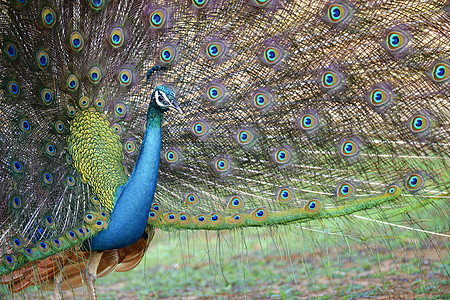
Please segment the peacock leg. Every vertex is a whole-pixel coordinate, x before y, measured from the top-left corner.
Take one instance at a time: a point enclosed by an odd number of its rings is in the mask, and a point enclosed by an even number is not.
[[[54,299],[57,300],[62,300],[62,271],[58,271],[54,278]]]
[[[84,276],[83,277],[89,297],[89,299],[93,300],[97,299],[95,289],[95,282],[97,274],[97,269],[99,264],[102,257],[102,252],[96,251],[92,251],[90,254],[86,268],[84,272]]]

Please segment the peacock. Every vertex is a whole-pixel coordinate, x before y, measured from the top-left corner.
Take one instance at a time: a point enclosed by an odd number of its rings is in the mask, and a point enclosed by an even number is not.
[[[372,1],[350,0],[170,0],[96,0],[56,1],[0,0],[1,89],[0,94],[0,283],[14,293],[35,285],[61,296],[61,291],[84,286],[90,298],[96,298],[95,280],[113,271],[125,272],[139,265],[157,230],[195,234],[196,230],[235,234],[254,227],[267,232],[282,228],[299,233],[312,224],[322,224],[321,234],[340,234],[356,245],[372,238],[378,243],[401,239],[405,248],[428,243],[431,249],[440,249],[442,262],[448,255],[450,168],[450,14],[447,0],[380,0]],[[372,232],[364,231],[361,217],[371,224]],[[391,232],[401,226],[407,236]],[[441,247],[434,242],[435,235],[443,239]]]

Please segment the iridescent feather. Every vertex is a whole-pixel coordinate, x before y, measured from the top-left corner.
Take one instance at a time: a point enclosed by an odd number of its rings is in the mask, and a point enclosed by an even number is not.
[[[126,271],[138,265],[157,229],[180,232],[194,230],[233,231],[255,226],[272,233],[278,226],[295,224],[309,229],[320,223],[335,233],[360,242],[387,237],[396,240],[419,236],[419,241],[432,242],[435,235],[448,241],[449,188],[450,49],[448,4],[443,1],[345,1],[257,0],[101,1],[1,1],[0,26],[2,88],[0,94],[0,257],[0,282],[16,293],[33,284],[52,289],[72,289],[85,284],[91,297],[95,297],[94,280],[113,271]],[[405,237],[395,233],[394,226],[404,226]],[[369,233],[363,221],[376,231]],[[405,241],[405,249],[415,243]],[[295,225],[286,228],[297,232]]]

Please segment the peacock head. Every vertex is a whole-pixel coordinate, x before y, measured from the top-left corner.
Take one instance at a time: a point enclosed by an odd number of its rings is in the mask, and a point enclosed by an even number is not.
[[[161,85],[156,87],[152,95],[151,101],[154,102],[161,111],[164,112],[168,110],[174,110],[180,113],[182,113],[182,111],[177,102],[175,98],[175,94],[174,93],[171,89],[166,86]]]

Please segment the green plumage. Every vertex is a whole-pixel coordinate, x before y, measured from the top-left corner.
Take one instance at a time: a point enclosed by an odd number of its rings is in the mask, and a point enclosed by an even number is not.
[[[412,232],[423,230],[448,237],[449,224],[421,218],[420,212],[445,220],[449,213],[448,199],[450,187],[449,144],[450,111],[449,106],[450,48],[448,4],[443,1],[304,1],[298,0],[162,1],[55,2],[1,1],[0,26],[2,88],[0,92],[0,273],[9,276],[10,272],[66,249],[81,251],[83,242],[107,227],[115,199],[114,191],[133,170],[145,132],[148,106],[155,87],[162,85],[173,89],[183,114],[166,113],[162,123],[162,144],[157,187],[152,206],[141,208],[150,211],[148,227],[166,230],[228,230],[252,226],[267,227],[290,224],[318,224],[331,217],[337,225],[332,229],[340,234],[367,239],[390,235],[358,229],[358,217],[369,218],[375,228],[384,228],[380,221],[405,226]],[[89,146],[76,144],[85,134],[96,140]],[[102,126],[110,127],[119,138],[107,138]],[[114,176],[108,173],[110,161],[114,161]],[[107,156],[107,149],[116,149],[114,156]],[[104,151],[106,159],[95,152]],[[24,252],[32,248],[33,255]]]

